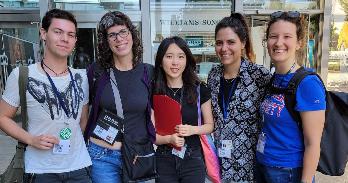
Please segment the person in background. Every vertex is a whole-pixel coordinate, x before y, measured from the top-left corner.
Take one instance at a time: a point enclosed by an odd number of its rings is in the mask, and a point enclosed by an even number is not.
[[[320,145],[321,137],[324,125],[326,104],[325,97],[325,89],[320,79],[315,75],[307,75],[300,83],[296,92],[296,101],[295,110],[300,112],[302,127],[293,119],[285,106],[283,94],[268,94],[263,101],[260,108],[264,120],[262,132],[259,137],[257,152],[257,182],[261,183],[265,182],[270,183],[309,183],[314,182],[314,177],[318,163],[320,154]],[[305,39],[306,26],[304,17],[298,12],[294,11],[284,12],[279,11],[271,14],[271,19],[268,25],[266,34],[268,53],[275,68],[275,73],[272,85],[279,88],[287,88],[289,81],[300,67],[301,59],[296,56],[303,46]]]
[[[214,134],[216,147],[218,148],[218,152],[223,182],[229,183],[242,182],[255,182],[254,172],[255,160],[255,153],[257,141],[257,136],[261,128],[260,124],[261,118],[258,112],[259,105],[265,93],[265,88],[269,82],[271,76],[268,70],[262,66],[253,63],[254,58],[254,54],[247,24],[244,17],[238,13],[232,13],[230,17],[225,17],[216,25],[215,32],[215,51],[220,60],[221,64],[213,68],[208,75],[208,85],[211,89],[213,113],[215,124],[216,124]]]
[[[88,99],[89,95],[87,77],[85,70],[79,70],[68,67],[67,62],[68,56],[71,54],[77,40],[76,34],[77,28],[77,23],[73,15],[69,12],[57,9],[52,9],[46,13],[42,20],[42,26],[40,29],[40,36],[44,43],[44,53],[42,61],[28,66],[29,73],[26,93],[28,118],[28,131],[25,131],[21,128],[12,120],[20,104],[19,88],[18,84],[19,72],[18,68],[14,69],[7,80],[7,85],[0,104],[0,128],[9,135],[27,145],[24,158],[25,164],[25,169],[24,182],[41,183],[62,183],[66,182],[73,183],[91,183],[89,167],[92,163],[87,151],[83,138],[82,133],[87,123],[88,113]]]
[[[155,182],[159,183],[205,183],[206,170],[202,153],[202,149],[199,135],[211,133],[214,127],[211,106],[210,91],[205,84],[200,82],[195,72],[196,63],[190,50],[186,42],[180,37],[175,36],[164,39],[159,46],[155,62],[154,95],[166,95],[181,104],[182,121],[182,125],[177,125],[175,128],[176,133],[163,136],[156,134],[156,143],[158,146],[156,152],[156,158],[158,177]],[[202,119],[202,125],[198,127],[199,114],[201,110]],[[181,147],[181,150],[176,150],[171,146]],[[200,100],[200,108],[197,107],[197,100]],[[199,87],[199,95],[196,88]]]
[[[88,150],[93,163],[91,170],[92,179],[94,183],[122,183],[122,157],[121,150],[123,133],[118,126],[113,126],[113,123],[106,123],[106,128],[102,120],[107,115],[120,125],[124,124],[124,132],[131,136],[135,141],[145,141],[150,140],[146,124],[146,120],[151,116],[151,111],[147,111],[150,95],[148,85],[143,81],[145,71],[150,78],[153,72],[153,66],[142,63],[142,47],[138,32],[136,28],[132,23],[128,16],[121,12],[113,11],[105,14],[100,20],[98,28],[98,45],[97,62],[91,65],[88,71],[88,75],[90,83],[91,102],[92,108],[85,134],[85,138],[89,140]],[[122,122],[119,118],[123,118]],[[116,96],[119,92],[119,97]]]

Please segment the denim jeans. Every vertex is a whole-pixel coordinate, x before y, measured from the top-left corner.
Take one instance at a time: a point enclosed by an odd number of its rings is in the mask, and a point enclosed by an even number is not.
[[[294,168],[275,167],[263,165],[257,162],[256,167],[255,175],[257,183],[298,183],[301,181],[302,175],[302,167]],[[315,181],[314,176],[313,179],[312,183],[316,182]]]
[[[95,183],[122,183],[122,158],[121,151],[119,150],[111,150],[97,145],[92,142],[89,142],[88,149],[92,162],[91,172],[92,182]]]
[[[89,166],[81,169],[69,172],[59,173],[52,173],[36,174],[25,173],[24,178],[23,182],[26,183],[91,183],[91,178]]]
[[[188,148],[185,153],[184,160],[172,154],[172,148],[165,146],[159,146],[156,151],[156,161],[158,176],[156,183],[205,183],[206,170],[203,157],[201,148],[192,149]]]

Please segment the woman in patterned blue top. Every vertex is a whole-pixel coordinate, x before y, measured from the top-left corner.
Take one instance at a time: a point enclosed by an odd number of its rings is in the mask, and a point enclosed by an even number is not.
[[[217,55],[221,61],[221,65],[213,68],[209,74],[208,79],[208,84],[212,92],[212,104],[214,120],[216,125],[214,135],[215,139],[215,143],[218,149],[221,170],[223,182],[239,182],[255,182],[254,176],[255,152],[257,140],[257,136],[261,128],[259,124],[260,118],[258,110],[261,100],[265,92],[265,88],[271,77],[267,69],[259,65],[253,63],[254,54],[252,48],[248,27],[244,18],[240,13],[234,13],[229,17],[223,18],[217,25],[215,31],[215,42],[216,40],[215,50]]]
[[[320,142],[324,124],[326,104],[325,99],[325,91],[321,81],[316,75],[311,75],[305,77],[300,83],[297,89],[295,110],[300,112],[302,123],[300,128],[297,122],[292,118],[285,106],[283,94],[271,94],[267,95],[262,103],[260,108],[264,121],[262,132],[259,137],[257,148],[257,178],[258,182],[279,183],[287,183],[312,182],[320,156]],[[306,29],[304,25],[304,18],[297,12],[277,12],[273,13],[266,32],[268,52],[275,67],[275,76],[272,85],[279,88],[287,88],[289,81],[300,67],[298,63],[299,59],[296,55],[303,45],[305,36],[304,33]]]

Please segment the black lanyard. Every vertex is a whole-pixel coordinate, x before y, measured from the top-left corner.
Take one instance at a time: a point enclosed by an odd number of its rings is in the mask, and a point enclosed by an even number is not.
[[[58,90],[55,85],[52,79],[49,74],[45,71],[43,65],[43,61],[41,61],[41,66],[46,75],[47,76],[50,83],[52,87],[54,93],[57,97],[59,101],[59,103],[63,109],[66,115],[67,117],[68,115],[68,111],[67,107],[64,103],[63,99],[58,91]],[[73,103],[77,104],[78,100],[78,94],[77,90],[75,86],[75,81],[71,72],[69,68],[68,67],[69,74],[72,82],[72,86],[74,91],[75,97],[75,101],[72,101],[72,108],[71,106],[72,113],[75,113],[73,105]]]
[[[225,101],[224,83],[224,79],[225,78],[221,77],[220,84],[221,84],[220,91],[222,103],[223,117],[225,119],[227,119],[228,113],[228,104],[230,103],[232,96],[235,91],[237,87],[237,79],[239,78],[235,78],[232,83],[232,87],[230,88],[228,96],[227,101]]]

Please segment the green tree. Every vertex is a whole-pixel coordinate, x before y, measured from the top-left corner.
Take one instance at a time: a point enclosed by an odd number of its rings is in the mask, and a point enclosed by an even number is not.
[[[331,40],[329,45],[330,51],[338,50],[337,49],[339,34],[337,32],[338,28],[334,26],[334,22],[333,21],[330,25],[330,36]]]
[[[342,8],[346,15],[345,20],[348,21],[348,0],[339,0],[339,2]]]

